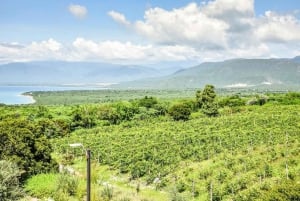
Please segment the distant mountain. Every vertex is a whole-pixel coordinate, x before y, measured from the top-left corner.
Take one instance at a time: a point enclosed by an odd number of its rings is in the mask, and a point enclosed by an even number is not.
[[[293,61],[299,63],[300,63],[300,56],[296,56],[298,57],[293,58]]]
[[[153,68],[148,68],[143,66],[110,64],[106,63],[86,62],[76,62],[54,61],[43,61],[39,62],[34,62],[12,63],[0,65],[0,85],[7,84],[75,84],[86,83],[90,84],[101,83],[115,83],[134,80],[149,77],[154,77],[166,75],[166,73]]]
[[[177,71],[176,73],[168,76],[158,78],[146,79],[127,83],[123,83],[118,87],[131,88],[182,88],[180,89],[189,88],[197,88],[202,87],[206,84],[212,84],[218,87],[222,88],[226,87],[231,88],[240,87],[238,88],[253,87],[259,88],[264,87],[268,88],[271,87],[278,87],[282,88],[290,86],[293,87],[300,87],[300,57],[296,57],[292,59],[238,59],[228,60],[221,62],[211,62],[203,63],[197,66]]]

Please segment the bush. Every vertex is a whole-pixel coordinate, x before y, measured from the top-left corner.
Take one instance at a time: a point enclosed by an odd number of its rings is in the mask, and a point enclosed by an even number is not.
[[[237,95],[232,96],[226,97],[225,97],[218,101],[218,105],[221,107],[225,107],[226,106],[231,107],[235,107],[242,106],[246,105],[246,101],[242,99]]]
[[[153,97],[149,97],[145,96],[145,97],[141,99],[138,101],[138,105],[141,107],[145,107],[149,109],[149,108],[153,108],[154,105],[158,103],[157,99]]]
[[[106,201],[112,200],[113,196],[113,187],[109,185],[106,185],[102,191],[101,193],[101,197]]]
[[[183,103],[179,103],[174,105],[169,109],[169,114],[171,115],[173,119],[177,121],[181,120],[185,121],[188,120],[190,115],[192,111],[190,107],[190,105]]]
[[[63,193],[64,193],[71,196],[75,195],[78,187],[79,183],[78,179],[74,176],[70,175],[66,173],[62,174],[60,174],[58,178],[57,183],[58,184],[56,188],[56,192]]]
[[[53,174],[49,173],[51,174],[41,174],[34,176],[27,180],[25,187],[25,189],[30,195],[35,196],[40,198],[44,198],[51,197],[55,192],[59,174]]]
[[[17,200],[23,196],[23,192],[19,186],[19,182],[18,178],[20,174],[18,167],[14,164],[10,162],[1,160],[3,161],[0,161],[0,200],[2,201],[6,201]]]
[[[285,201],[287,200],[296,201],[300,200],[300,184],[298,183],[287,181],[286,181],[272,187],[270,190],[266,191],[263,192],[261,196],[262,200],[269,201],[274,201],[272,200],[281,201]]]
[[[57,166],[56,161],[52,160],[51,155],[52,149],[49,141],[45,135],[40,128],[40,126],[30,121],[22,119],[7,119],[0,122],[0,160],[9,160],[17,164],[18,167],[23,170],[21,177],[21,181],[23,181],[30,176],[40,173],[45,173],[51,171],[57,170]]]

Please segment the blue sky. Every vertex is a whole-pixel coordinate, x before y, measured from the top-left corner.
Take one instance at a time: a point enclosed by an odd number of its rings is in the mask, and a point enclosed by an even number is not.
[[[292,57],[300,54],[300,0],[215,0],[211,1],[165,0],[134,0],[114,0],[104,1],[90,0],[80,1],[58,0],[0,0],[0,62],[39,60],[76,60],[101,61],[119,63],[148,63],[193,61],[197,62],[221,60],[239,57],[259,58],[274,57]]]

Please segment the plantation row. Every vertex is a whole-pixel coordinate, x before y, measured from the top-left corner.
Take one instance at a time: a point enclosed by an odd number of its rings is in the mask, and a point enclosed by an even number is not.
[[[69,153],[79,156],[81,151],[69,149],[69,144],[79,142],[92,149],[93,159],[102,164],[106,164],[116,169],[121,173],[130,173],[132,179],[143,177],[150,185],[157,177],[160,181],[159,188],[170,184],[170,175],[174,174],[184,161],[194,164],[198,167],[190,171],[187,165],[187,175],[198,173],[197,182],[194,187],[187,187],[186,181],[180,181],[184,187],[179,192],[189,192],[195,196],[195,188],[199,188],[197,192],[208,196],[210,188],[204,188],[203,185],[213,181],[217,174],[222,174],[221,167],[225,172],[225,180],[217,181],[221,183],[214,197],[224,197],[235,198],[246,189],[252,189],[259,181],[259,177],[275,177],[268,182],[273,184],[283,179],[296,180],[300,178],[299,154],[300,128],[300,105],[284,106],[269,105],[262,107],[254,106],[242,107],[240,113],[212,118],[202,117],[183,122],[170,121],[165,118],[130,122],[119,125],[76,131],[69,137],[54,141],[54,149],[64,154]],[[231,177],[243,177],[244,187],[239,187],[239,179],[231,181]],[[203,163],[210,163],[206,168],[201,167]],[[270,169],[277,169],[272,173],[267,173]],[[215,173],[205,172],[214,170]],[[234,186],[228,191],[230,185]]]
[[[98,104],[88,104],[65,106],[48,106],[34,105],[12,106],[0,105],[0,161],[2,165],[0,169],[0,178],[5,178],[5,182],[0,185],[0,199],[16,200],[25,195],[23,185],[27,189],[26,193],[41,198],[51,197],[60,200],[81,200],[85,196],[82,176],[77,177],[58,174],[58,164],[71,165],[80,175],[84,175],[84,161],[77,160],[84,156],[83,150],[69,147],[70,143],[81,143],[92,150],[93,165],[97,164],[96,171],[105,171],[106,181],[96,172],[92,184],[95,189],[95,200],[103,200],[97,191],[106,191],[105,195],[110,197],[111,187],[104,186],[97,181],[114,182],[114,187],[118,186],[118,195],[113,200],[122,200],[123,195],[133,200],[167,200],[170,193],[170,200],[253,200],[257,199],[272,200],[274,195],[282,200],[295,200],[299,198],[299,175],[300,97],[300,93],[270,94],[245,96],[241,94],[221,97],[217,97],[213,85],[208,85],[201,91],[197,91],[193,96],[186,99],[158,99],[149,95],[139,99]],[[39,187],[45,186],[38,183],[49,177],[49,183],[53,183],[51,191]],[[142,188],[142,193],[128,196],[128,186],[138,193]],[[62,188],[55,181],[60,178],[67,178],[64,183]],[[54,175],[47,175],[51,171]],[[130,92],[125,91],[124,95]]]

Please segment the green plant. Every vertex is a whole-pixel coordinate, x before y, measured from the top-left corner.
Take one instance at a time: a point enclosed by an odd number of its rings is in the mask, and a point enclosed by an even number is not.
[[[173,119],[177,121],[182,120],[186,121],[187,120],[188,120],[190,115],[192,111],[189,105],[184,103],[180,103],[176,104],[170,107],[169,112],[169,113],[172,117]]]
[[[101,193],[101,197],[106,201],[112,200],[113,196],[113,187],[107,184],[107,185],[104,186],[104,188]]]
[[[57,174],[50,173],[46,174],[39,174],[32,177],[26,181],[25,190],[31,195],[40,198],[45,198],[53,196],[55,193],[57,188],[58,180],[59,175]]]
[[[20,198],[24,195],[19,185],[19,181],[18,178],[20,174],[18,167],[14,164],[10,162],[1,160],[0,163],[0,200],[3,201],[7,201],[16,200]]]
[[[196,93],[196,101],[198,105],[199,108],[201,108],[203,113],[208,116],[217,116],[218,114],[218,106],[216,102],[215,101],[216,95],[215,91],[215,87],[212,85],[206,85],[202,91],[198,90]]]
[[[40,126],[34,122],[25,119],[19,118],[11,119],[13,118],[8,118],[0,122],[0,160],[10,160],[16,163],[20,169],[24,170],[21,176],[21,180],[23,181],[30,176],[38,173],[45,172],[54,171],[57,167],[56,162],[52,159],[51,155],[52,149],[50,143],[45,134],[40,128]]]
[[[77,177],[70,175],[66,173],[65,173],[58,175],[56,191],[58,193],[66,193],[67,195],[74,196],[76,193],[78,186],[79,182]]]

